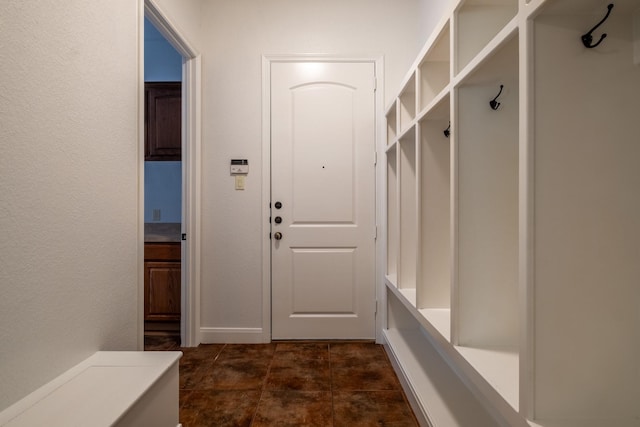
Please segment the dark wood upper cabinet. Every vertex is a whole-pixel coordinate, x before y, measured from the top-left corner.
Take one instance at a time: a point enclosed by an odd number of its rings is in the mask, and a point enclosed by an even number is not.
[[[181,82],[150,82],[145,84],[145,161],[181,161]]]

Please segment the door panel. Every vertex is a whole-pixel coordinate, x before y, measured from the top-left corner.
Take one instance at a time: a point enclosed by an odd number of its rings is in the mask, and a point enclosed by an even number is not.
[[[272,335],[273,339],[338,338],[373,338],[375,334],[375,183],[374,158],[375,142],[374,63],[322,62],[276,62],[271,64],[272,234],[280,233],[281,239],[272,239]]]
[[[352,135],[354,88],[338,85],[319,83],[295,88],[291,91],[293,114],[292,123],[295,123],[292,142],[293,158],[293,223],[310,223],[345,222],[354,223],[354,191],[353,187],[354,153],[354,142]]]
[[[293,306],[291,312],[291,316],[312,315],[320,313],[355,315],[355,291],[354,287],[355,265],[355,248],[317,248],[313,249],[297,248],[291,248],[293,253],[292,292]]]

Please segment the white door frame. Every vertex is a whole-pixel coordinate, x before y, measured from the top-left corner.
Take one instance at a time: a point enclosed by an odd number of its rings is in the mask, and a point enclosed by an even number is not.
[[[187,234],[187,240],[181,244],[181,338],[182,346],[189,347],[197,346],[200,342],[200,275],[201,197],[201,62],[199,54],[176,29],[177,28],[152,0],[142,0],[140,18],[139,64],[140,62],[139,125],[139,215],[138,298],[139,302],[138,331],[138,346],[141,351],[144,347],[144,152],[144,44],[144,19],[145,15],[183,58],[182,75],[182,232]]]
[[[292,55],[263,55],[262,60],[262,132],[262,204],[263,208],[262,215],[262,263],[263,269],[262,284],[263,291],[262,342],[271,342],[271,247],[269,218],[271,213],[269,205],[271,198],[271,102],[270,96],[271,64],[277,62],[331,61],[338,62],[365,62],[374,63],[377,82],[375,96],[375,141],[376,153],[385,153],[385,123],[383,106],[384,98],[384,60],[382,55],[369,57],[304,54]],[[385,304],[383,261],[384,253],[384,239],[378,234],[375,252],[375,277],[376,297],[378,306],[375,329],[377,342],[382,343],[382,327],[386,325],[385,310],[380,310],[381,304]],[[384,168],[380,167],[385,163],[377,160],[375,181],[376,189],[376,227],[380,230],[380,221],[384,219],[384,198],[380,197],[380,189],[384,189]]]

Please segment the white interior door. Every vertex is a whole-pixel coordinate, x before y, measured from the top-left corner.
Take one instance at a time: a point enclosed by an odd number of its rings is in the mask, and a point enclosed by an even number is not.
[[[375,68],[373,62],[306,61],[302,62],[272,62],[271,67],[271,197],[272,303],[272,339],[375,338],[375,123]]]

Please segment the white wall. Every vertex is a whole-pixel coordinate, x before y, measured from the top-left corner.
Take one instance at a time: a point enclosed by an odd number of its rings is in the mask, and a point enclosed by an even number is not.
[[[129,0],[39,0],[38,2],[0,1],[0,139],[2,146],[0,161],[0,399],[1,410],[98,350],[133,350],[137,347],[138,231],[138,95],[139,89],[138,54],[139,8],[137,2]]]
[[[200,32],[203,22],[201,14],[202,5],[209,0],[144,0],[157,8],[170,23],[173,28],[180,34],[182,39],[188,43],[190,47],[197,50],[201,44]]]
[[[201,317],[204,341],[217,340],[227,328],[238,332],[262,328],[262,260],[261,247],[264,236],[262,212],[261,55],[307,53],[385,56],[385,62],[386,94],[393,94],[449,1],[405,0],[302,0],[219,0],[202,2],[200,44],[203,61],[202,228],[202,272]],[[234,191],[234,180],[229,175],[230,158],[247,158],[251,167],[244,191]]]

